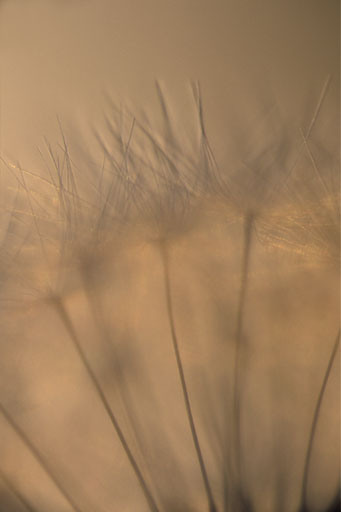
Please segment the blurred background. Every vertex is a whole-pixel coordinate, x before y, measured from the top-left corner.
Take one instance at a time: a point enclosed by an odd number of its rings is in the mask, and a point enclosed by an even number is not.
[[[328,75],[332,76],[330,96],[333,106],[329,113],[337,124],[339,91],[339,2],[335,0],[294,0],[282,1],[262,0],[256,3],[250,0],[158,0],[1,0],[0,60],[1,100],[1,149],[9,157],[31,163],[37,156],[35,148],[41,145],[43,137],[49,137],[57,131],[56,120],[57,114],[65,125],[72,122],[78,126],[88,125],[102,119],[102,113],[106,108],[104,93],[108,93],[118,101],[128,101],[151,112],[156,109],[155,79],[162,81],[179,111],[187,111],[189,80],[200,81],[205,109],[208,132],[217,155],[222,156],[231,143],[228,133],[239,122],[241,132],[247,133],[262,109],[276,106],[282,116],[290,119],[294,128],[308,122],[311,111],[311,102],[317,98]],[[338,136],[334,129],[329,132],[330,144],[337,144]]]
[[[61,494],[5,416],[0,423],[0,512],[149,511],[148,506],[72,343],[69,330],[47,298],[50,292],[48,258],[54,265],[67,245],[70,225],[62,218],[57,183],[59,170],[51,164],[50,142],[62,162],[65,157],[60,126],[65,133],[75,165],[74,170],[82,196],[82,221],[75,231],[81,248],[93,219],[92,205],[110,185],[110,173],[102,170],[103,150],[94,134],[109,148],[113,134],[104,121],[114,115],[109,102],[132,112],[162,140],[163,116],[155,80],[164,92],[179,147],[195,161],[200,152],[197,108],[191,84],[200,82],[206,130],[222,173],[239,170],[240,162],[266,168],[269,173],[259,180],[252,173],[233,176],[236,194],[228,208],[215,189],[205,203],[196,209],[194,227],[179,236],[172,247],[170,270],[175,322],[208,473],[220,511],[247,510],[223,499],[234,483],[223,473],[231,471],[226,443],[230,442],[235,330],[245,251],[245,217],[249,202],[260,210],[250,249],[244,329],[247,350],[243,357],[242,451],[245,465],[244,484],[254,512],[293,512],[299,510],[303,467],[314,410],[338,331],[339,316],[338,173],[339,133],[339,2],[335,0],[218,0],[0,0],[0,139],[1,273],[1,331],[0,358],[1,402],[36,447],[55,478],[77,504],[76,508]],[[123,240],[111,240],[99,249],[86,288],[79,258],[61,268],[57,283],[76,333],[85,348],[163,512],[207,512],[206,498],[188,427],[170,337],[169,313],[166,307],[162,261],[151,227],[140,219]],[[339,351],[331,370],[312,452],[308,490],[308,511],[324,512],[339,489]],[[294,169],[283,192],[262,215],[267,191],[285,169]],[[323,93],[323,98],[311,136],[311,150],[292,168],[302,145],[302,131],[306,134]],[[142,136],[140,149],[151,149]],[[107,335],[114,346],[104,348]]]

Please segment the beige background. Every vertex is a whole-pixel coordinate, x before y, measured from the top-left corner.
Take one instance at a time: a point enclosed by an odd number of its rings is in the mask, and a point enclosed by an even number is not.
[[[339,1],[313,0],[173,0],[0,0],[1,157],[47,176],[37,151],[47,137],[53,144],[59,139],[57,115],[71,141],[95,150],[91,130],[102,126],[107,107],[105,93],[159,120],[155,79],[160,79],[178,126],[193,127],[194,108],[189,86],[190,80],[200,80],[209,137],[220,162],[231,162],[251,139],[251,157],[287,132],[294,150],[301,141],[299,128],[307,129],[326,78],[332,78],[312,139],[326,185],[331,186],[338,145],[339,29]],[[325,219],[320,197],[327,202],[326,219],[333,210],[334,190],[321,188],[315,178],[310,191],[311,163],[306,157],[293,178],[288,195],[264,229],[270,238],[296,207],[303,226],[293,239],[263,245],[255,236],[252,245],[245,327],[247,343],[244,414],[242,423],[248,488],[257,512],[296,510],[299,502],[303,462],[311,419],[339,320],[339,275],[331,256],[337,236]],[[1,222],[1,248],[11,256],[19,238],[19,265],[1,266],[1,277],[12,269],[0,295],[24,301],[24,309],[0,308],[0,328],[7,343],[0,343],[1,398],[35,441],[85,512],[148,510],[137,483],[57,313],[45,300],[50,276],[23,188],[12,178],[7,190],[8,170],[1,166],[0,207],[7,211]],[[102,378],[126,430],[134,438],[124,405],[129,389],[141,436],[153,487],[158,485],[161,497],[207,512],[199,471],[194,457],[175,367],[164,300],[163,275],[159,251],[137,227],[129,241],[107,247],[98,256],[93,296],[100,297],[103,317],[127,368],[123,387],[101,345],[101,337],[76,263],[65,270],[65,300],[76,329]],[[231,380],[234,349],[237,299],[240,290],[244,211],[231,214],[236,217],[226,230],[226,209],[209,204],[195,229],[175,243],[172,259],[172,280],[177,328],[213,489],[222,504],[221,449],[215,429],[225,434],[230,387],[220,384]],[[316,438],[310,477],[310,502],[320,512],[333,497],[339,478],[339,366],[334,364]],[[71,510],[4,420],[1,424],[2,468],[39,510],[66,511]],[[33,192],[36,188],[50,219],[39,219],[47,244],[51,242],[54,260],[63,243],[57,190],[26,175]],[[12,205],[26,209],[13,229],[17,238],[6,237]],[[86,233],[94,219],[83,204]],[[270,127],[261,121],[270,110]],[[44,300],[30,303],[33,294]],[[174,503],[164,510],[174,512]],[[18,187],[18,202],[13,202]]]
[[[339,55],[339,2],[335,0],[293,0],[285,1],[263,0],[257,2],[249,0],[208,1],[196,0],[2,0],[0,26],[1,116],[1,152],[11,159],[24,159],[26,163],[37,158],[35,147],[42,144],[42,136],[53,137],[56,132],[56,115],[60,117],[65,127],[71,121],[79,127],[99,122],[106,107],[102,91],[108,92],[115,99],[131,100],[134,104],[152,110],[157,104],[154,83],[155,78],[162,80],[168,94],[180,112],[187,111],[190,100],[188,85],[190,80],[200,80],[209,132],[215,149],[221,156],[236,125],[247,134],[262,110],[277,105],[281,115],[294,122],[291,127],[306,126],[326,76],[332,75],[329,117],[332,109],[336,120],[338,111]],[[329,126],[328,138],[338,141],[334,123],[333,129]]]

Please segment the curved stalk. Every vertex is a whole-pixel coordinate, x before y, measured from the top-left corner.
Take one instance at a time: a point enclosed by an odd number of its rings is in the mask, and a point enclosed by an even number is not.
[[[21,493],[13,482],[0,470],[0,478],[2,479],[6,486],[9,490],[24,507],[26,511],[31,512],[37,512],[37,509],[32,506],[28,501],[25,496]]]
[[[186,412],[194,445],[200,468],[208,501],[209,508],[209,512],[217,512],[217,507],[216,507],[209,481],[196,429],[194,420],[189,396],[179,347],[175,326],[173,307],[171,292],[169,269],[169,257],[166,242],[161,242],[160,248],[161,257],[163,268],[166,305],[170,328],[172,341],[183,395]]]
[[[302,484],[301,499],[301,509],[302,511],[306,510],[307,496],[307,492],[309,472],[309,468],[311,459],[314,440],[315,438],[318,421],[320,415],[321,407],[324,396],[331,371],[336,355],[339,346],[340,338],[340,329],[334,343],[331,353],[323,379],[317,400],[313,416],[309,437],[307,450],[304,465]]]
[[[5,419],[28,449],[35,459],[44,470],[51,480],[70,506],[74,512],[82,512],[78,505],[76,504],[74,500],[55,475],[54,473],[41,453],[29,438],[25,432],[19,426],[1,403],[0,404],[0,410]]]
[[[134,472],[148,504],[151,512],[160,512],[143,476],[142,472],[131,451],[124,435],[105,395],[98,379],[91,367],[85,354],[74,328],[71,320],[62,300],[59,298],[55,298],[53,302],[62,321],[69,335],[75,349],[88,375],[103,406],[114,428],[125,453]]]
[[[252,236],[254,220],[253,212],[249,212],[244,219],[243,242],[242,267],[241,274],[241,282],[238,303],[235,340],[236,344],[234,364],[233,399],[234,444],[234,448],[236,455],[236,463],[237,477],[239,480],[238,485],[241,486],[241,475],[242,471],[241,464],[241,436],[240,429],[241,403],[242,375],[241,371],[242,357],[242,352],[244,344],[243,339],[243,334],[245,311],[245,303],[248,284],[248,278],[250,262],[250,257],[252,241]]]

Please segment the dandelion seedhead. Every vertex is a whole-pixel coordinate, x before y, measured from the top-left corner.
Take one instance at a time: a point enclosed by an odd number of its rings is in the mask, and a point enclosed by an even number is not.
[[[40,150],[41,169],[32,170],[0,154],[1,177],[0,266],[0,450],[0,511],[79,512],[116,510],[150,512],[304,512],[340,510],[338,440],[339,417],[338,368],[339,339],[338,328],[339,193],[338,158],[327,150],[319,133],[319,118],[328,108],[328,78],[311,112],[309,124],[296,130],[287,125],[278,106],[262,107],[249,134],[231,127],[229,147],[236,147],[235,154],[216,159],[208,133],[199,83],[192,86],[193,131],[187,139],[160,82],[155,83],[163,124],[158,128],[143,115],[116,104],[109,96],[103,128],[93,129],[94,139],[84,145],[80,136],[67,134],[58,119],[60,135],[56,145],[46,140]]]

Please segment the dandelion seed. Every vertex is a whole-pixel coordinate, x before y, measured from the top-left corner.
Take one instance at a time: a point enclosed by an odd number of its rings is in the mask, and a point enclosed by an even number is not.
[[[3,323],[9,336],[2,344],[5,348],[17,334],[5,316],[13,303],[36,312],[30,327],[38,328],[48,310],[56,317],[61,350],[71,344],[111,427],[110,433],[118,440],[130,473],[104,485],[110,475],[98,475],[98,488],[91,482],[99,504],[103,494],[102,509],[119,506],[113,488],[126,478],[135,482],[141,507],[157,512],[187,511],[230,512],[307,509],[312,478],[312,457],[321,404],[339,341],[334,346],[315,407],[305,453],[300,504],[295,504],[294,490],[286,487],[285,476],[263,497],[252,479],[247,479],[258,462],[262,469],[272,462],[268,453],[258,454],[247,438],[264,412],[261,395],[250,401],[248,386],[254,377],[247,364],[253,355],[254,317],[259,310],[251,296],[262,276],[261,250],[278,252],[281,261],[291,254],[300,255],[303,272],[310,268],[309,258],[335,273],[335,262],[339,255],[338,239],[339,203],[335,185],[335,159],[324,151],[314,134],[329,83],[323,89],[307,130],[301,132],[297,144],[274,108],[265,113],[241,147],[240,161],[222,167],[216,160],[207,133],[199,84],[193,87],[199,139],[194,149],[180,135],[162,85],[156,84],[163,121],[162,130],[109,102],[104,131],[94,131],[101,155],[97,164],[89,148],[82,149],[84,162],[79,162],[59,120],[61,142],[54,147],[47,140],[42,155],[45,170],[37,172],[1,159],[11,182],[11,192],[1,210],[0,297]],[[187,345],[180,335],[182,308],[197,300],[190,293],[202,287],[207,303],[215,285],[205,286],[200,272],[210,266],[220,288],[238,289],[228,297],[223,291],[224,331],[218,335],[216,326],[210,330],[210,311],[194,310],[186,318],[189,333],[207,329],[201,337],[214,353],[219,338],[233,337],[232,360],[224,359],[224,393],[216,397],[210,389],[196,396],[190,358],[186,359]],[[175,298],[176,252],[180,245],[196,252],[195,235],[217,230],[218,225],[233,243],[224,254],[209,246],[213,238],[207,238],[207,247],[200,252],[200,271],[192,270],[199,283],[191,288],[190,275],[184,284],[185,293]],[[134,302],[135,278],[142,272],[140,268],[141,247],[150,246],[159,260],[163,298],[161,305],[166,314],[167,323],[158,322],[153,306],[160,302],[160,288],[148,307]],[[75,511],[81,507],[70,492],[67,477],[55,475],[54,466],[3,407],[2,415]],[[30,511],[36,504],[29,494],[23,495],[1,464],[0,473],[5,491]],[[180,397],[168,388],[159,411],[155,390],[147,387],[156,373],[160,390],[169,385],[162,373],[171,375],[179,385]],[[155,347],[167,345],[158,340],[168,335],[172,367],[167,374],[168,361],[159,358],[155,369]],[[202,377],[210,374],[219,390],[222,373],[215,377],[215,365],[198,369],[202,388],[211,384]],[[169,418],[173,412],[168,402],[171,395],[180,430],[162,420],[161,407],[169,408]],[[158,342],[140,350],[145,341],[144,322],[148,322],[147,313],[154,315],[146,333]],[[225,287],[229,253],[237,254],[238,272],[230,271]],[[142,304],[153,285],[152,276],[144,276]],[[121,467],[105,445],[105,455],[117,472]],[[124,358],[123,350],[133,350],[133,370]],[[195,398],[205,407],[206,425],[197,410]],[[272,325],[259,327],[262,336],[271,336]],[[271,296],[277,301],[277,282],[270,282]],[[193,489],[185,484],[189,478],[200,483]],[[257,443],[262,444],[266,432],[257,432]],[[182,467],[182,449],[190,460]],[[33,344],[34,335],[27,333],[27,345]],[[206,447],[203,433],[209,437],[211,452]],[[195,343],[194,357],[199,359],[199,343]],[[285,312],[285,303],[280,318],[294,319]],[[92,343],[91,351],[86,344],[87,334]],[[284,448],[276,446],[278,459]],[[131,312],[124,299],[129,295]],[[97,361],[97,356],[103,362],[104,372]],[[126,508],[133,502],[126,496]],[[340,504],[337,496],[332,510]],[[246,416],[256,424],[246,424]],[[14,311],[11,322],[19,318]]]

